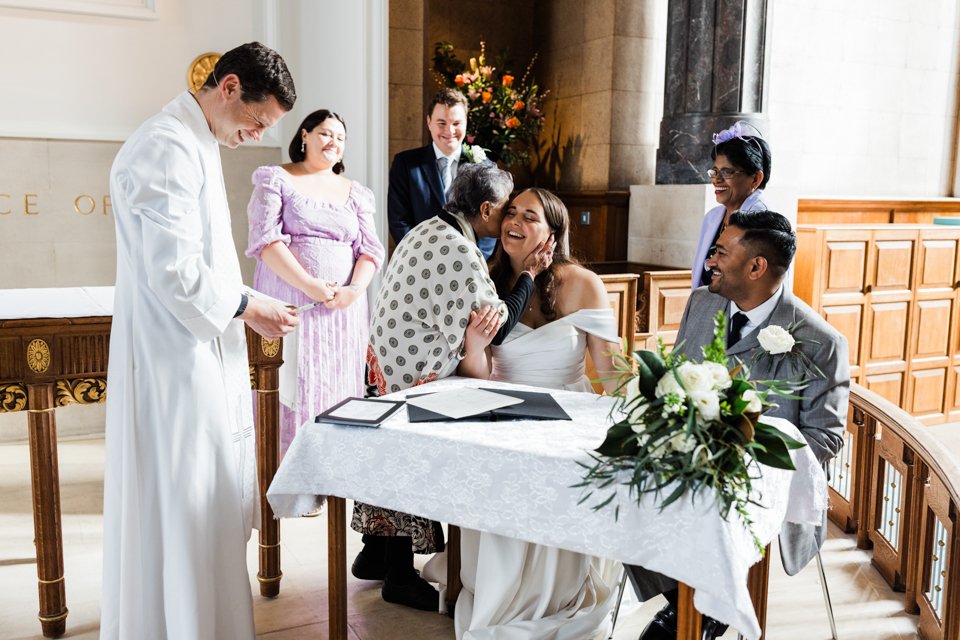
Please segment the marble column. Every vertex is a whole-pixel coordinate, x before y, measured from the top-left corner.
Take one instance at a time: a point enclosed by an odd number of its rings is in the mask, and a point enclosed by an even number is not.
[[[668,16],[664,112],[660,130],[660,145],[657,153],[656,184],[702,184],[707,180],[703,172],[710,157],[711,135],[738,120],[748,121],[765,133],[764,99],[765,79],[765,54],[767,42],[767,0],[669,0]]]

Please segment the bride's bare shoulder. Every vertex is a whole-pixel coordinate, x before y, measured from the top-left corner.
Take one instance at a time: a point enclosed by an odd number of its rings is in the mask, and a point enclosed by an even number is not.
[[[560,273],[560,284],[557,297],[558,303],[565,315],[584,308],[601,308],[608,303],[605,288],[601,279],[596,273],[582,266],[574,264],[562,266]]]

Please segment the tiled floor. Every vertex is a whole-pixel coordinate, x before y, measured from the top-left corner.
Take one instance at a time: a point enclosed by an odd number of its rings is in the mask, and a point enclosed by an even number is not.
[[[60,442],[59,452],[67,596],[70,613],[65,637],[92,640],[98,635],[100,582],[103,440],[90,439]],[[0,444],[0,636],[12,639],[40,638],[33,540],[28,449],[25,444]],[[278,599],[254,598],[258,638],[276,640],[327,638],[326,579],[326,518],[320,517],[282,522],[284,577]],[[902,594],[893,593],[870,564],[869,553],[857,549],[852,538],[833,529],[823,554],[840,636],[844,640],[898,640],[916,637],[916,617],[903,613]],[[382,602],[377,584],[351,580],[349,584],[349,624],[352,640],[425,640],[454,638],[452,620],[440,615],[417,612]],[[771,578],[767,637],[771,640],[826,640],[830,635],[815,563],[794,578],[786,578],[774,557]],[[614,637],[618,640],[634,640],[660,603],[653,602],[640,606],[627,599]],[[256,539],[249,545],[248,566],[251,571],[251,589],[258,593],[256,578]],[[348,536],[349,558],[360,548],[360,537],[352,533]],[[724,638],[736,638],[732,630]]]

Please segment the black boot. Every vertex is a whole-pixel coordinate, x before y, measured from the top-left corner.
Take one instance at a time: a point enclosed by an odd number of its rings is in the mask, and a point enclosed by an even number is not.
[[[666,606],[656,613],[653,618],[644,629],[638,640],[676,640],[677,636],[677,606],[678,590],[670,590],[663,594],[666,598],[668,602]]]
[[[386,556],[387,546],[387,537],[364,534],[362,538],[364,545],[363,549],[357,555],[350,569],[355,578],[365,580],[384,580],[387,572]]]
[[[657,613],[641,634],[638,640],[677,640],[677,612],[678,590],[670,590],[663,594],[669,603]],[[726,632],[728,625],[707,616],[701,616],[701,640],[715,640],[720,637]]]
[[[404,535],[387,539],[387,571],[381,593],[385,601],[421,610],[437,612],[439,608],[439,592],[428,582],[422,578],[413,566],[412,540]]]

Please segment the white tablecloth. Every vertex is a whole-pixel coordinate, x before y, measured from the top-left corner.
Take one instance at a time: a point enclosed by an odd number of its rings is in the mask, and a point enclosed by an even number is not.
[[[41,318],[67,318],[112,316],[113,310],[114,287],[110,286],[94,287],[48,288],[16,289],[0,289],[0,320]]]
[[[748,569],[760,558],[751,539],[734,514],[724,522],[711,498],[681,499],[661,512],[649,496],[638,505],[621,489],[619,519],[615,520],[612,506],[595,512],[596,497],[578,506],[581,490],[573,488],[584,472],[576,462],[590,462],[586,453],[600,444],[610,423],[608,412],[613,399],[585,393],[551,391],[573,421],[410,423],[403,408],[377,429],[308,423],[299,429],[269,489],[268,499],[278,517],[294,517],[314,510],[326,495],[343,497],[463,526],[640,565],[682,581],[695,589],[695,606],[703,613],[731,624],[748,638],[759,638],[760,631],[746,584]],[[774,539],[789,509],[804,519],[820,516],[826,505],[826,482],[810,451],[804,447],[794,456],[806,479],[789,471],[765,468],[763,480],[757,482],[765,508],[753,508],[754,530],[764,544]],[[459,386],[531,388],[485,381],[450,378],[416,388],[418,393]],[[777,420],[777,426],[799,437],[791,423]],[[386,397],[401,398],[404,392]]]

